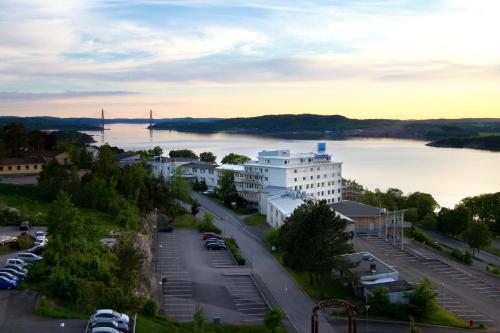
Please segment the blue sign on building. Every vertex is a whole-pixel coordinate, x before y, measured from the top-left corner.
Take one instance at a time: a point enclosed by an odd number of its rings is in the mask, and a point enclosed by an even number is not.
[[[317,153],[320,154],[324,154],[326,151],[326,143],[322,142],[324,143],[318,143],[317,146]]]

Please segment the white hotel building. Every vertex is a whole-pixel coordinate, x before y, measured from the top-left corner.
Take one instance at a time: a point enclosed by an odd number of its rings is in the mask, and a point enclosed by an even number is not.
[[[244,198],[256,206],[261,202],[261,193],[266,193],[268,189],[277,189],[273,191],[275,194],[278,189],[297,191],[316,198],[325,200],[329,203],[338,202],[342,200],[342,163],[332,161],[332,156],[322,152],[314,153],[315,152],[291,154],[289,150],[276,150],[274,151],[265,151],[259,152],[257,161],[252,161],[244,164],[244,172],[235,178],[237,189]]]

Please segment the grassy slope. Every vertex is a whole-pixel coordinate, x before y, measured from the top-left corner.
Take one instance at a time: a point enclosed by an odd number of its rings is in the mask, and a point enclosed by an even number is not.
[[[19,209],[22,215],[30,217],[33,223],[38,224],[45,224],[47,213],[50,208],[50,202],[41,200],[36,197],[35,190],[32,186],[19,186],[7,184],[0,184],[0,204],[2,204]],[[114,222],[114,219],[112,215],[91,209],[79,208],[80,213],[84,219],[89,218],[98,223],[99,227],[105,230],[112,228],[116,229],[117,227]]]
[[[246,217],[244,220],[244,222],[248,225],[261,225],[266,223],[266,219],[265,215],[259,214],[258,213]]]

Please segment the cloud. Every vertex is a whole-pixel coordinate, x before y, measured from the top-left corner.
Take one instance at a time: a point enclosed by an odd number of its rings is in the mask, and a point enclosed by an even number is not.
[[[0,92],[0,100],[5,101],[18,101],[41,100],[66,99],[88,97],[111,96],[123,96],[136,94],[135,92],[123,91],[64,91],[66,92],[44,93],[16,92]]]

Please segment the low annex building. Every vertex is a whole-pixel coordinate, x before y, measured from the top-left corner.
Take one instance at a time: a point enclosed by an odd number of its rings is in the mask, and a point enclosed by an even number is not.
[[[379,208],[354,201],[344,200],[346,201],[336,202],[331,204],[332,209],[350,218],[355,221],[355,231],[358,233],[369,233],[378,232],[379,228],[383,228],[385,224],[385,219],[389,212],[384,208]]]
[[[71,164],[71,160],[68,153],[59,151],[47,151],[40,151],[28,157],[20,158],[7,158],[0,160],[0,176],[12,176],[35,175],[41,172],[45,164],[52,160],[56,160],[59,164],[67,166]]]

